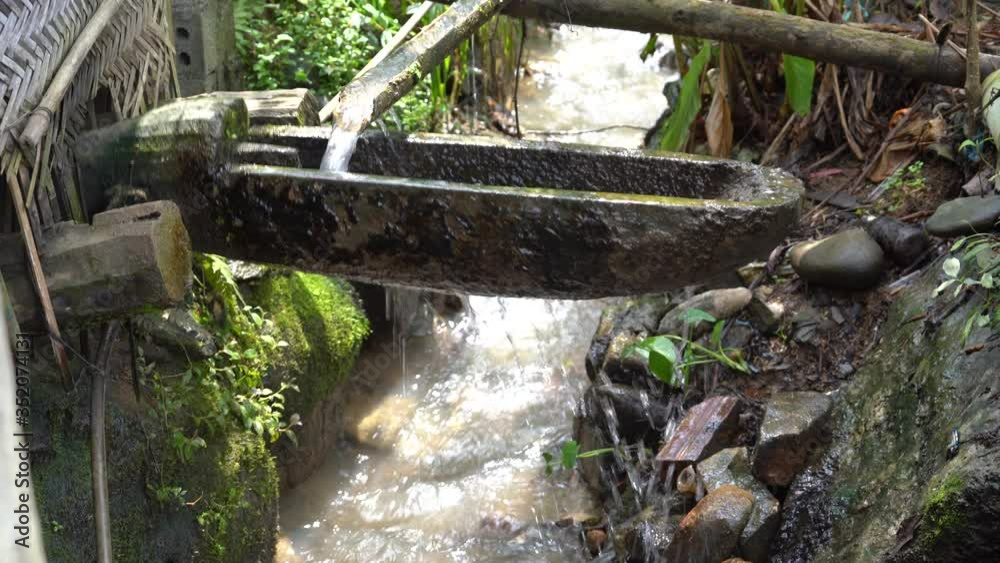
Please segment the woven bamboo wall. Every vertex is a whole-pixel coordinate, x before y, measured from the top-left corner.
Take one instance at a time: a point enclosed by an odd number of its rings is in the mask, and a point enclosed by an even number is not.
[[[121,119],[135,116],[177,95],[179,91],[171,31],[171,0],[126,0],[120,11],[93,48],[52,120],[52,126],[39,153],[25,151],[16,140],[25,118],[34,108],[76,37],[99,5],[99,0],[0,0],[0,177],[6,193],[6,182],[18,182],[28,201],[30,217],[36,234],[43,234],[47,227],[60,220],[85,219],[77,195],[72,147],[78,134],[96,125],[93,101],[101,88],[108,88],[115,119]],[[9,195],[4,194],[0,201],[0,233],[17,230]]]

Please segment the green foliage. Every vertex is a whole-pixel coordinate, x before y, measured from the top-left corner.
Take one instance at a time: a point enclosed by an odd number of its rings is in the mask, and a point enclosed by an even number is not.
[[[161,374],[154,363],[147,362],[140,348],[138,352],[141,376],[151,384],[157,417],[161,420],[176,454],[181,461],[190,462],[196,451],[207,447],[206,439],[223,434],[233,429],[234,424],[273,442],[283,434],[295,441],[294,427],[299,423],[297,414],[285,422],[285,390],[297,388],[293,381],[283,382],[276,391],[265,387],[263,381],[275,358],[288,343],[275,339],[272,320],[266,318],[260,308],[248,305],[241,294],[227,262],[218,256],[205,255],[200,257],[201,275],[196,286],[194,316],[203,324],[213,327],[217,338],[223,341],[218,352],[207,359],[191,363],[180,373],[168,375]]]
[[[981,303],[977,304],[967,319],[962,332],[963,345],[974,328],[990,327],[993,331],[1000,327],[1000,289],[998,289],[1000,274],[1000,239],[996,235],[984,233],[961,238],[951,248],[953,255],[943,262],[942,269],[946,279],[935,289],[935,295],[940,295],[949,289],[953,289],[951,297],[958,298],[962,293],[970,291],[982,293],[984,297]]]
[[[722,334],[726,321],[716,319],[710,314],[697,308],[685,311],[683,319],[686,323],[693,326],[703,322],[714,323],[707,347],[678,335],[662,335],[650,337],[628,347],[623,352],[623,356],[638,356],[645,360],[652,374],[659,379],[670,386],[683,387],[689,379],[693,367],[704,364],[717,363],[741,373],[750,373],[749,367],[738,350],[724,347],[722,343]],[[683,345],[683,355],[679,362],[675,342]]]
[[[802,116],[810,114],[815,74],[815,62],[801,57],[783,54],[782,58],[785,80],[786,100],[793,111]],[[771,0],[771,8],[780,13],[788,13],[780,0]],[[795,5],[796,15],[803,16],[804,8],[804,0],[796,0]]]
[[[664,124],[664,132],[660,142],[660,149],[671,151],[681,151],[687,143],[691,126],[699,114],[702,105],[701,94],[701,83],[702,75],[712,56],[712,45],[710,41],[704,40],[701,45],[699,52],[692,60],[687,72],[682,79],[679,99],[676,107]]]
[[[238,50],[244,62],[245,80],[250,89],[270,89],[306,87],[325,97],[331,97],[341,90],[393,36],[407,16],[405,10],[419,3],[384,0],[283,0],[271,3],[260,0],[238,0],[234,5],[234,16]],[[405,129],[423,129],[428,127],[432,109],[427,84],[423,83],[395,106],[400,124]],[[393,10],[394,3],[401,9],[399,15]]]
[[[783,54],[782,58],[785,77],[786,98],[792,110],[801,116],[806,116],[810,114],[815,74],[815,62],[809,59]]]

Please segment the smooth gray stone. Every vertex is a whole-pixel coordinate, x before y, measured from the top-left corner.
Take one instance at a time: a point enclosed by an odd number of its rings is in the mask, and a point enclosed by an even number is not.
[[[789,256],[792,267],[800,277],[812,283],[834,288],[853,289],[866,289],[877,283],[885,267],[885,258],[881,247],[861,228],[853,228],[820,240],[801,243],[791,249]]]
[[[988,196],[986,197],[971,197],[959,198],[942,204],[926,222],[926,229],[930,234],[941,237],[949,237],[964,236],[993,230],[1000,213],[1000,196]]]

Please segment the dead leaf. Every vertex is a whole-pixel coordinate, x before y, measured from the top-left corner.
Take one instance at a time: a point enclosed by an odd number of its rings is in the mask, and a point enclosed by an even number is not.
[[[730,103],[727,97],[729,75],[727,67],[727,49],[723,48],[719,50],[719,69],[717,82],[710,108],[705,120],[706,133],[709,146],[712,156],[728,158],[731,152],[733,143],[733,128]]]
[[[946,124],[943,118],[937,117],[929,119],[918,116],[912,119],[899,131],[895,135],[894,139],[888,144],[877,165],[869,176],[869,180],[876,183],[884,180],[900,167],[908,164],[922,151],[931,145],[940,142],[946,133]],[[898,123],[897,116],[905,115],[901,109],[892,117]]]

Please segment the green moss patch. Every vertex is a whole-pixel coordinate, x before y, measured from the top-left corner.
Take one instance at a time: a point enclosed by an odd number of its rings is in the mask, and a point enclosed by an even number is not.
[[[948,537],[959,533],[964,526],[966,518],[961,503],[964,486],[963,480],[955,473],[951,473],[938,485],[930,491],[924,504],[921,528],[921,542],[925,547]]]
[[[198,535],[195,560],[210,562],[239,562],[257,560],[261,553],[272,553],[276,540],[276,523],[278,507],[278,478],[274,463],[262,439],[247,432],[234,432],[219,440],[213,440],[208,449],[196,453],[191,463],[180,463],[172,455],[164,468],[164,481],[181,484],[186,492],[185,497],[197,521]]]
[[[363,342],[370,332],[370,325],[351,286],[346,282],[320,275],[297,273],[273,273],[262,280],[253,288],[251,300],[272,318],[278,338],[288,343],[285,353],[275,360],[276,369],[275,376],[282,381],[294,380],[301,391],[287,393],[286,412],[306,415],[317,402],[325,397],[350,374]]]

